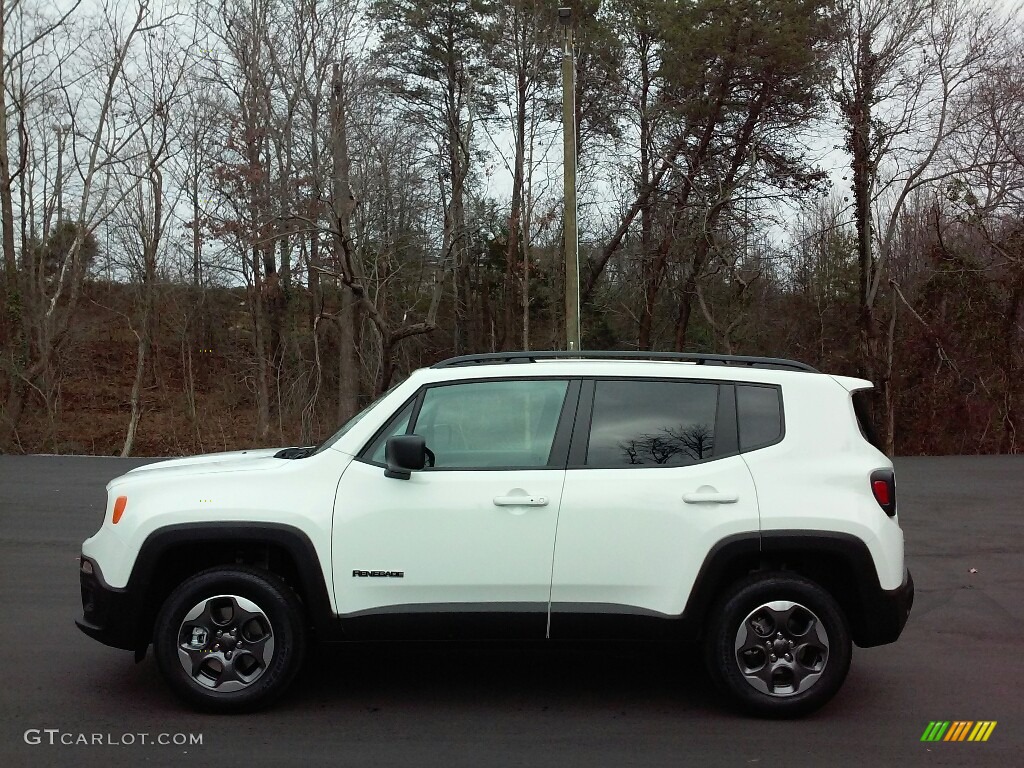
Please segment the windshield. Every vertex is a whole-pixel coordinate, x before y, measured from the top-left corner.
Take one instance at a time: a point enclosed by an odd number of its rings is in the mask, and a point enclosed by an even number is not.
[[[395,384],[363,409],[347,421],[343,426],[316,449],[315,454],[319,453],[331,447],[346,434],[395,390],[400,384]]]

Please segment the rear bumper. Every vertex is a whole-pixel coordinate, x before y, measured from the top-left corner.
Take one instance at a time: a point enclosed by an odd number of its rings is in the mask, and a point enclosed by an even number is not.
[[[135,651],[149,644],[139,638],[136,601],[128,590],[112,588],[105,583],[98,565],[84,556],[82,560],[92,564],[92,574],[80,570],[81,592],[83,608],[83,617],[75,620],[76,625],[87,635],[106,645],[116,648]]]
[[[914,581],[908,569],[901,586],[893,590],[880,590],[865,601],[863,621],[858,634],[854,639],[859,647],[870,647],[895,642],[899,637],[908,619],[914,600]]]

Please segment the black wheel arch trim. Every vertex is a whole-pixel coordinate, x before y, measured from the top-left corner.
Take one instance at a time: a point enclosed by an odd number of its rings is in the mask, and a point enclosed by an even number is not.
[[[122,590],[106,585],[96,563],[93,574],[81,574],[84,617],[75,622],[83,632],[112,647],[143,652],[150,642],[153,624],[159,607],[150,598],[150,592],[159,582],[158,564],[168,551],[183,544],[268,544],[284,550],[294,567],[307,617],[318,636],[334,640],[336,624],[320,559],[308,535],[298,528],[286,524],[212,521],[165,526],[149,534],[139,549],[127,584]]]
[[[715,544],[702,562],[682,615],[655,620],[656,625],[674,624],[673,633],[686,637],[699,637],[710,613],[728,585],[756,570],[788,568],[818,581],[837,598],[850,623],[851,636],[858,646],[867,647],[893,642],[900,636],[914,600],[914,585],[908,571],[902,585],[894,590],[882,590],[871,554],[864,542],[851,534],[824,531],[778,530],[731,535]],[[149,535],[141,547],[127,585],[123,590],[107,586],[96,563],[92,574],[81,573],[84,618],[75,621],[85,633],[110,646],[143,652],[148,645],[158,606],[146,598],[155,581],[157,564],[169,548],[188,543],[268,543],[281,547],[292,559],[309,619],[318,639],[330,641],[352,639],[331,609],[327,582],[313,543],[302,530],[282,524],[209,522],[180,524],[161,528]],[[567,606],[552,605],[553,613],[565,616],[576,611],[566,611]],[[808,572],[808,564],[822,569],[821,573]]]
[[[901,633],[913,604],[914,584],[908,570],[901,586],[893,590],[882,589],[872,556],[865,542],[854,535],[840,532],[795,530],[770,530],[732,535],[723,539],[713,546],[700,568],[681,618],[692,633],[699,634],[711,610],[722,594],[725,586],[750,571],[753,563],[756,570],[782,566],[820,582],[839,602],[849,622],[852,639],[859,647],[868,647],[894,642]]]

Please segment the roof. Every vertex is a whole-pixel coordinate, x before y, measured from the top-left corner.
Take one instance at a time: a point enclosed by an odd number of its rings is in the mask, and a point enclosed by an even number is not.
[[[526,364],[549,360],[568,361],[617,360],[671,362],[680,362],[698,365],[732,366],[764,369],[801,371],[812,373],[820,372],[803,362],[780,358],[711,354],[634,351],[517,351],[475,354],[452,357],[434,364],[431,368],[438,369],[482,365],[509,364]]]

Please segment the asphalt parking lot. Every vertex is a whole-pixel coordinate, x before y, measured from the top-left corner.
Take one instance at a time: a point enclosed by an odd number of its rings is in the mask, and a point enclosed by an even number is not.
[[[918,596],[907,628],[897,645],[856,651],[846,686],[826,708],[802,721],[756,721],[732,713],[714,693],[697,659],[685,649],[658,647],[525,647],[353,646],[314,654],[288,696],[269,712],[234,717],[198,715],[180,705],[161,682],[151,655],[137,666],[129,653],[106,648],[78,632],[72,621],[80,612],[77,564],[80,543],[100,525],[106,481],[147,460],[80,457],[0,456],[0,611],[4,654],[0,687],[0,766],[144,765],[519,766],[1021,766],[1024,757],[1024,457],[954,457],[897,460],[901,519]],[[933,720],[995,720],[997,725],[986,743],[920,742],[925,727]],[[142,744],[146,741],[202,738],[202,744]],[[96,733],[109,744],[60,743],[90,741]]]

